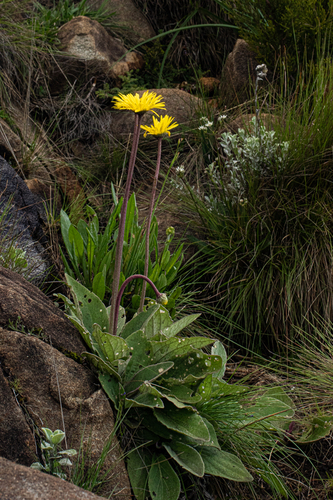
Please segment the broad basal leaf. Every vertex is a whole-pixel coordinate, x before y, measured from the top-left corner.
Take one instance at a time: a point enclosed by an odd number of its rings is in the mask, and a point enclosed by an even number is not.
[[[151,460],[150,456],[148,452],[141,448],[139,449],[133,449],[128,456],[127,465],[127,469],[133,491],[135,496],[137,500],[145,500],[148,495],[148,472]]]
[[[202,399],[200,395],[198,394],[194,394],[193,388],[183,385],[174,385],[170,387],[169,388],[168,395],[173,397],[177,399],[177,400],[181,402],[186,403],[193,405],[197,403]]]
[[[333,416],[324,416],[322,417],[316,417],[312,419],[308,428],[303,434],[296,442],[302,444],[314,442],[327,436],[331,431],[333,427]]]
[[[223,345],[220,341],[216,341],[213,345],[211,349],[211,354],[220,356],[222,359],[222,369],[217,372],[215,372],[213,376],[221,380],[222,380],[225,373],[227,361],[227,356],[226,351]]]
[[[208,429],[210,436],[209,442],[204,446],[212,446],[217,448],[220,449],[220,447],[216,434],[215,430],[213,426],[207,419],[203,418],[204,421]]]
[[[232,454],[215,448],[202,446],[197,448],[198,452],[201,454],[205,467],[205,473],[221,477],[238,482],[248,482],[253,480],[253,476],[248,472],[239,458]]]
[[[82,356],[89,360],[100,372],[109,374],[110,375],[114,377],[118,380],[120,379],[119,375],[118,374],[107,362],[103,361],[100,357],[93,354],[92,353],[84,352]]]
[[[117,379],[109,374],[110,373],[100,373],[99,376],[99,380],[105,392],[114,404],[117,410],[119,407],[119,403],[120,393],[124,393],[124,390]]]
[[[132,392],[136,390],[140,385],[146,382],[151,382],[166,373],[173,365],[173,361],[169,361],[165,362],[159,363],[147,366],[138,371],[125,385],[125,389],[127,394]]]
[[[201,314],[193,314],[184,317],[177,321],[173,323],[168,327],[163,330],[163,333],[168,337],[173,337],[175,336],[181,331],[188,326],[197,319],[200,315]]]
[[[211,343],[211,339],[208,339],[204,337],[191,337],[189,338],[171,338],[167,340],[161,340],[156,342],[155,339],[150,342],[152,347],[151,352],[152,361],[157,362],[174,359],[197,349],[205,347]]]
[[[201,416],[190,408],[189,409],[183,408],[176,408],[171,402],[165,402],[165,408],[162,410],[154,410],[154,414],[158,421],[162,423],[165,427],[190,437],[204,442],[210,440],[210,435],[206,425]]]
[[[151,364],[151,360],[149,356],[150,350],[150,343],[147,339],[143,331],[137,331],[126,338],[126,343],[129,348],[129,353],[131,357],[127,365],[123,378],[124,383],[129,382],[135,375],[139,371],[144,367]]]
[[[107,314],[105,305],[103,303],[94,293],[90,291],[74,279],[66,274],[66,280],[76,298],[82,314],[82,321],[86,329],[92,334],[94,323],[98,324],[103,332],[109,332],[109,319]]]
[[[124,339],[115,335],[103,332],[102,331],[99,325],[93,324],[93,332],[92,337],[96,340],[106,359],[108,361],[111,363],[116,360],[127,356],[129,352],[129,349]]]
[[[142,327],[145,332],[147,338],[150,338],[160,332],[164,332],[164,330],[172,325],[172,321],[169,314],[168,310],[161,305],[158,305],[158,309]]]
[[[140,313],[127,323],[126,324],[120,333],[121,337],[125,339],[132,334],[137,331],[142,329],[146,322],[156,313],[159,308],[159,304],[156,304],[148,309],[148,310]]]
[[[155,458],[148,475],[149,491],[152,499],[157,500],[178,500],[180,492],[180,482],[178,477],[169,462],[164,455],[160,454]]]
[[[205,470],[204,464],[202,459],[199,453],[192,447],[186,444],[174,441],[170,444],[163,443],[163,446],[174,460],[185,469],[196,476],[203,477]]]
[[[195,350],[187,355],[174,359],[174,366],[168,373],[168,382],[177,385],[194,383],[205,377],[209,374],[221,369],[222,365],[222,360],[219,356],[215,356],[205,354],[200,350]]]
[[[126,396],[125,407],[125,409],[131,407],[136,407],[163,408],[164,406],[163,402],[161,398],[153,394],[151,394],[147,392],[148,393],[141,393],[137,395],[132,399],[131,398]]]
[[[259,420],[261,421],[270,419],[272,421],[287,417],[291,418],[294,414],[294,410],[290,408],[290,406],[281,401],[277,399],[266,396],[256,398],[255,404],[247,408],[242,419],[242,425],[248,425],[255,422]]]

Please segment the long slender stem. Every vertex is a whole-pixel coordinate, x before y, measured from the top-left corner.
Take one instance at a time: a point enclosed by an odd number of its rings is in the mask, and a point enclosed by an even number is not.
[[[116,313],[116,305],[119,285],[123,250],[125,227],[127,207],[129,198],[131,182],[132,180],[134,169],[139,140],[140,130],[140,124],[142,116],[136,112],[135,117],[135,121],[131,154],[129,164],[126,184],[122,207],[121,212],[119,229],[118,233],[113,280],[112,289],[112,293],[110,313],[110,329],[114,324],[114,320]],[[112,330],[111,333],[115,335],[116,331]]]
[[[147,220],[146,231],[145,259],[144,275],[148,277],[149,264],[150,250],[149,239],[150,241],[150,230],[151,222],[154,206],[156,191],[157,183],[159,174],[161,158],[162,144],[162,135],[158,139],[158,147],[156,168],[153,183],[150,202],[150,206]],[[139,312],[142,312],[144,304],[146,291],[146,281],[144,281],[142,287],[141,298],[140,303]]]
[[[156,295],[156,299],[158,300],[160,298],[164,296],[164,294],[160,293],[157,288],[151,280],[146,276],[139,274],[135,274],[126,279],[123,283],[118,293],[116,303],[116,311],[114,319],[113,330],[115,333],[117,329],[119,311],[121,299],[124,291],[128,283],[135,279],[143,279],[145,284],[147,281],[153,289]]]

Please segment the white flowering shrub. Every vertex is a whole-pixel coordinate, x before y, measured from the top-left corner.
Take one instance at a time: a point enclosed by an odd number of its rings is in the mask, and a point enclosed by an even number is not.
[[[259,134],[250,133],[242,129],[238,129],[238,134],[232,134],[228,132],[221,135],[220,144],[222,148],[224,165],[226,170],[228,187],[234,191],[238,191],[241,196],[246,189],[246,184],[245,173],[252,173],[261,176],[270,175],[273,170],[280,170],[286,160],[289,148],[289,142],[277,142],[274,131],[267,130],[265,126],[261,125]],[[215,184],[219,179],[218,162],[214,161],[208,168],[209,175]],[[254,131],[256,128],[256,118],[254,116],[251,123]]]

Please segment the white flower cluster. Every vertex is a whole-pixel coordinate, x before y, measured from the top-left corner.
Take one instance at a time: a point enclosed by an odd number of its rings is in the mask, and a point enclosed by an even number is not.
[[[205,131],[209,128],[213,126],[213,121],[211,121],[206,117],[202,117],[201,116],[200,121],[204,122],[198,128],[198,130]]]
[[[247,132],[242,129],[238,129],[238,134],[222,133],[220,140],[224,157],[224,163],[229,178],[228,183],[229,187],[234,191],[238,191],[238,195],[242,195],[246,188],[246,182],[244,176],[245,171],[250,171],[260,176],[264,176],[269,174],[273,166],[278,169],[281,169],[288,153],[289,147],[289,142],[277,143],[275,136],[275,132],[267,130],[265,126],[261,124],[260,129],[260,136],[256,136]],[[210,177],[218,175],[214,162],[209,172]],[[255,131],[256,118],[254,116],[250,123]]]
[[[176,168],[176,175],[181,177],[182,176],[185,174],[185,168],[183,164],[177,167]]]
[[[267,66],[264,64],[260,64],[262,65],[258,65],[255,69],[257,73],[257,78],[259,81],[264,79],[267,75],[268,71]]]

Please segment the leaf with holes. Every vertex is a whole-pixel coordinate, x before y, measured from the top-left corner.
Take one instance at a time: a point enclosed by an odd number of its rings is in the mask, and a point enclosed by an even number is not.
[[[173,361],[169,361],[165,362],[159,363],[147,366],[138,371],[132,378],[125,386],[125,389],[127,394],[138,389],[140,385],[146,382],[148,383],[153,381],[162,376],[173,366]]]
[[[82,314],[82,321],[86,329],[92,334],[94,323],[98,324],[101,328],[102,331],[109,332],[109,320],[105,306],[101,300],[97,296],[75,280],[66,274],[66,280],[77,300],[77,302]]]
[[[171,338],[163,341],[162,339],[158,341],[152,340],[151,343],[152,348],[151,353],[152,361],[157,362],[173,359],[184,355],[191,352],[195,349],[203,348],[212,343],[213,340],[202,337],[192,337],[190,338]]]
[[[112,362],[121,358],[127,357],[129,353],[129,349],[124,339],[120,337],[101,331],[100,325],[93,324],[93,331],[92,335],[98,344],[104,355],[107,361]]]
[[[209,374],[221,369],[222,365],[222,359],[218,356],[205,354],[200,350],[194,350],[189,354],[178,358],[174,360],[174,366],[168,373],[168,383],[177,385],[186,384],[192,384],[197,382]]]
[[[161,305],[159,305],[156,311],[150,318],[143,327],[143,329],[147,338],[151,338],[160,332],[162,332],[173,324],[170,316],[168,310]]]

